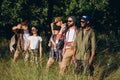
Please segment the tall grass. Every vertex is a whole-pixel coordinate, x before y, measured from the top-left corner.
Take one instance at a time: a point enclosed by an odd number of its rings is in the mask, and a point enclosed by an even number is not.
[[[60,76],[59,73],[59,68],[57,63],[54,64],[51,68],[50,72],[48,73],[45,72],[46,61],[47,59],[40,61],[39,60],[39,64],[38,66],[35,64],[30,63],[30,64],[25,65],[25,64],[22,59],[19,59],[18,62],[14,63],[11,58],[11,60],[8,61],[4,60],[0,60],[0,80],[84,80],[83,76],[78,76],[74,75],[73,70],[74,69],[72,65],[69,66],[65,75],[64,76]],[[119,66],[115,64],[110,62],[110,65],[102,63],[104,64],[102,65],[99,61],[98,64],[94,64],[95,70],[94,76],[94,80],[118,80],[120,79],[119,74],[120,76],[120,67],[117,67]],[[105,60],[107,60],[106,58],[108,57],[106,57]]]
[[[57,61],[51,68],[49,73],[46,73],[45,70],[46,64],[48,59],[48,55],[45,53],[44,52],[43,59],[44,60],[39,61],[38,67],[36,64],[29,63],[27,64],[24,63],[23,59],[24,58],[20,56],[20,57],[16,63],[14,63],[12,58],[13,56],[14,55],[9,52],[8,41],[6,39],[2,39],[0,43],[0,52],[1,56],[0,57],[0,80],[85,80],[84,77],[85,76],[75,75],[73,71],[74,67],[72,64],[68,66],[67,70],[64,76],[60,76],[59,73],[59,69]],[[105,35],[100,35],[99,37],[98,35],[99,42],[98,40],[97,52],[97,56],[96,54],[93,66],[94,64],[94,80],[120,80],[120,76],[119,78],[120,72],[120,56],[119,45],[118,41],[114,38],[112,36],[112,40],[109,36]]]

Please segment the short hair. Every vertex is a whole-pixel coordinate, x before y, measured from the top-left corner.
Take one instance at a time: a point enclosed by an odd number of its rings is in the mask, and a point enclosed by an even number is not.
[[[22,22],[21,21],[21,25],[26,26],[28,26],[29,23],[27,19],[26,21]]]

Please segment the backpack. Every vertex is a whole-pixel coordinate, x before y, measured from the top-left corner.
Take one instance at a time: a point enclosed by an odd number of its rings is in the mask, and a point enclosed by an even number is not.
[[[13,52],[16,48],[18,39],[17,41],[17,35],[15,34],[11,37],[9,47],[11,52]]]

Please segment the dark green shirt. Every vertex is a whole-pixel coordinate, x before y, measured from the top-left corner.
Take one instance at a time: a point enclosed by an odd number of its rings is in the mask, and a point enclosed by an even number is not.
[[[94,30],[91,28],[90,28],[84,33],[83,34],[83,29],[81,28],[78,32],[76,36],[76,38],[74,42],[74,46],[76,49],[76,55],[75,56],[77,60],[88,60],[90,56],[91,51],[95,51],[96,47],[96,43],[95,34]]]

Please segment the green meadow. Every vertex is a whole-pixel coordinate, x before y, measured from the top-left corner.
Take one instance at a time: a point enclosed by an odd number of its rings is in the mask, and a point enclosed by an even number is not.
[[[57,61],[51,68],[49,73],[46,73],[45,70],[46,65],[48,58],[48,52],[43,51],[43,59],[41,60],[39,60],[39,64],[38,65],[31,63],[25,64],[23,58],[23,57],[21,54],[17,62],[13,62],[13,55],[9,50],[9,41],[5,39],[1,39],[0,46],[0,80],[84,80],[83,76],[79,75],[75,75],[73,71],[74,69],[74,65],[72,64],[69,65],[66,72],[64,76],[60,76],[59,73],[59,69]],[[114,37],[112,37],[112,39],[106,35],[100,35],[99,37],[98,35],[97,49],[96,54],[94,60],[94,80],[120,80],[120,53],[119,49],[120,49],[119,41]],[[46,51],[48,51],[47,49]]]

